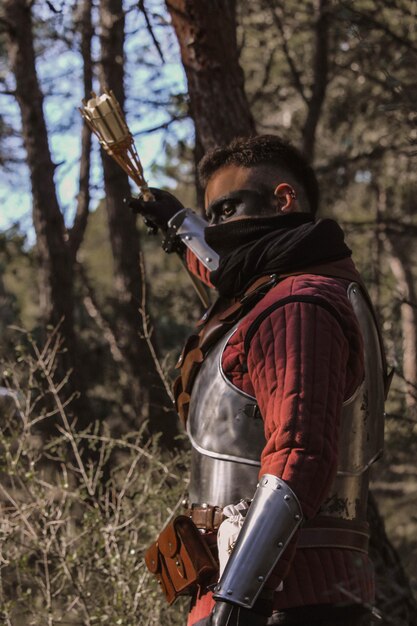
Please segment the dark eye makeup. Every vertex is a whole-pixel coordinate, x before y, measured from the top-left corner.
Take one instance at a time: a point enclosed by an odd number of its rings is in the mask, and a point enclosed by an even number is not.
[[[213,201],[208,207],[206,213],[208,220],[212,223],[216,223],[239,213],[248,215],[257,213],[261,211],[269,201],[268,194],[262,191],[242,189],[232,192]]]

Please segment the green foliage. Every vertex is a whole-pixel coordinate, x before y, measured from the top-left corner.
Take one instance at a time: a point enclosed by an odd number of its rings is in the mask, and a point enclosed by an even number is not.
[[[36,259],[33,250],[28,249],[26,238],[17,225],[0,234],[0,297],[4,298],[0,320],[1,336],[4,337],[4,331],[8,324],[19,322],[31,331],[39,321],[39,298],[37,290],[37,274]]]

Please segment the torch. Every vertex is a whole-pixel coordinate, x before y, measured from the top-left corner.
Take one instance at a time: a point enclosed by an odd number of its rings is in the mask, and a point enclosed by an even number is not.
[[[99,97],[93,91],[91,100],[83,100],[83,107],[79,109],[83,117],[91,130],[97,137],[101,146],[119,165],[138,186],[145,201],[154,201],[153,196],[144,177],[143,168],[135,146],[133,137],[127,125],[121,108],[112,91],[107,90]]]
[[[83,106],[79,109],[82,116],[91,130],[97,137],[101,146],[108,155],[112,157],[127,174],[139,187],[142,197],[146,202],[155,200],[144,177],[143,167],[135,146],[133,137],[129,129],[120,106],[112,91],[106,89],[102,96],[97,96],[93,91],[91,100],[83,100]],[[209,301],[205,289],[195,276],[190,273],[182,258],[180,258],[192,281],[194,287],[204,306],[209,306]]]

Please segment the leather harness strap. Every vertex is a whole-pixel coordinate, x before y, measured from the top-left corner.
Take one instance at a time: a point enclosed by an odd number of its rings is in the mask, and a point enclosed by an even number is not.
[[[217,531],[221,523],[226,518],[223,514],[222,508],[209,505],[203,504],[201,505],[192,505],[192,508],[187,510],[185,514],[189,516],[197,527],[198,528],[207,532]]]
[[[297,548],[303,549],[314,548],[338,548],[354,550],[368,554],[369,535],[365,533],[354,530],[330,528],[322,528],[302,528],[300,531],[297,544]]]
[[[317,517],[300,529],[297,542],[297,549],[322,548],[331,548],[355,550],[367,554],[369,543],[369,534],[368,525],[342,520]],[[200,531],[209,532],[216,532],[225,518],[221,508],[205,504],[195,504],[184,513],[189,516]]]
[[[187,421],[192,389],[196,376],[209,349],[231,328],[277,283],[278,279],[276,275],[267,275],[259,278],[246,290],[242,297],[234,302],[227,302],[222,299],[217,300],[200,321],[199,325],[201,329],[199,333],[192,336],[188,339],[175,367],[180,370],[180,374],[175,381],[173,388],[176,408],[184,427]]]

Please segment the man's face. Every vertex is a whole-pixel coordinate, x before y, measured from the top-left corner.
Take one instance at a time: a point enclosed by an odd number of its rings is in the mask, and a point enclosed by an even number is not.
[[[207,184],[205,195],[205,204],[207,217],[210,225],[214,225],[234,220],[276,213],[272,187],[269,192],[266,187],[264,191],[257,181],[259,176],[254,176],[254,168],[247,168],[234,165],[227,165],[214,173]]]

